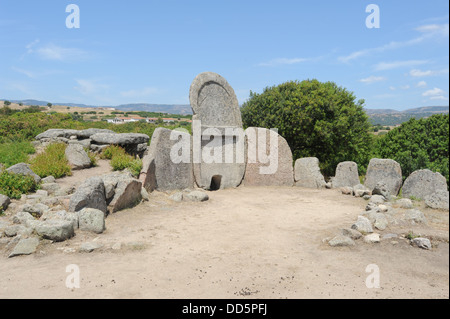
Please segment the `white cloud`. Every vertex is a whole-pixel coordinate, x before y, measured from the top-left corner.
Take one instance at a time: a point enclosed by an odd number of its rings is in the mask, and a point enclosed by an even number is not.
[[[95,80],[80,79],[76,79],[78,80],[75,80],[79,86],[73,87],[83,95],[91,95],[106,91],[109,87],[108,85],[102,84]]]
[[[417,69],[412,69],[409,74],[413,77],[422,77],[431,76],[435,76],[443,74],[448,73],[449,70],[447,69],[435,70],[428,70],[424,71]]]
[[[146,97],[154,94],[159,92],[160,91],[156,88],[152,87],[148,87],[141,89],[137,89],[119,92],[122,97]]]
[[[11,69],[17,72],[25,75],[30,78],[35,78],[36,76],[37,75],[33,72],[19,68],[13,67],[11,67]]]
[[[258,66],[262,66],[265,67],[270,66],[285,65],[289,65],[296,64],[308,61],[312,60],[311,59],[303,58],[278,58],[269,61],[258,64]]]
[[[64,48],[53,44],[49,44],[45,46],[38,48],[36,51],[41,58],[48,60],[66,61],[73,60],[80,60],[86,58],[87,54],[86,52],[80,49],[74,48]]]
[[[386,78],[385,77],[377,76],[370,76],[370,77],[359,80],[360,82],[369,84],[386,80]]]
[[[442,89],[438,88],[433,88],[435,89],[428,90],[421,95],[426,97],[430,96],[431,97],[434,96],[440,96],[444,94],[444,91]]]
[[[437,100],[448,101],[449,99],[449,98],[442,95],[440,96],[434,96],[430,97],[430,100]]]
[[[396,89],[396,87],[392,86],[389,87],[390,90],[395,91]]]
[[[381,62],[376,65],[375,66],[375,70],[380,71],[385,70],[389,70],[397,68],[405,67],[409,67],[428,63],[430,61],[422,60],[410,60],[406,61],[402,61],[386,62]]]
[[[415,30],[420,32],[423,33],[437,33],[441,34],[445,36],[448,36],[449,32],[449,25],[448,23],[446,24],[433,24],[423,25],[416,28]]]
[[[422,88],[427,87],[427,82],[423,81],[419,81],[421,82],[418,82],[416,86]]]
[[[403,90],[407,90],[411,88],[410,87],[409,85],[405,85],[398,87]]]

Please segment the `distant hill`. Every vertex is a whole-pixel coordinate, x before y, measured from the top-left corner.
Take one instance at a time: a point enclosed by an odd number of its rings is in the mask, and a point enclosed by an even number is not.
[[[189,105],[156,104],[139,103],[131,104],[127,104],[115,106],[98,106],[72,103],[50,102],[54,105],[60,105],[73,107],[92,108],[114,108],[118,110],[125,111],[142,111],[173,114],[188,115],[192,114],[191,106]],[[48,101],[35,100],[31,99],[25,100],[10,100],[10,102],[17,103],[21,103],[24,105],[30,105],[47,106]]]
[[[449,113],[449,106],[430,106],[426,107],[423,107],[408,109],[404,111],[398,111],[390,109],[367,109],[365,110],[368,115],[370,120],[373,125],[378,124],[385,126],[395,126],[407,121],[413,117],[417,119],[429,117],[434,114],[438,114],[442,113],[447,114]]]

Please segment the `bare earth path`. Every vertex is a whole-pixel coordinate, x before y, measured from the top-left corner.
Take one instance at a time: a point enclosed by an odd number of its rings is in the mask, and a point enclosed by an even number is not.
[[[365,200],[342,195],[336,190],[314,190],[291,187],[271,187],[251,188],[240,188],[209,193],[210,201],[202,203],[177,203],[169,201],[166,194],[152,193],[151,201],[107,217],[105,234],[95,235],[78,231],[76,237],[65,243],[41,245],[35,255],[8,259],[2,256],[0,260],[0,298],[253,298],[449,298],[449,286],[448,213],[423,210],[431,222],[420,231],[432,233],[438,238],[436,247],[429,251],[411,247],[405,239],[396,239],[396,245],[389,240],[370,245],[360,241],[352,248],[332,248],[322,242],[323,238],[333,236],[343,227],[350,227],[365,207]],[[78,289],[66,289],[66,265],[79,265],[82,286]],[[365,270],[369,264],[377,264],[380,270],[381,289],[368,289],[365,284],[368,274]],[[89,253],[70,252],[67,248],[78,248],[85,241],[95,241],[103,245],[102,249]],[[110,247],[121,242],[121,249],[115,250]],[[398,231],[392,228],[383,233]]]

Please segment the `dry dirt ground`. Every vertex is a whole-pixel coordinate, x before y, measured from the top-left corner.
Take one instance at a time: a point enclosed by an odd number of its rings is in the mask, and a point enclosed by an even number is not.
[[[427,226],[392,227],[383,232],[405,234],[412,230],[417,234],[432,236],[434,249],[428,251],[412,247],[406,239],[385,240],[378,244],[366,244],[360,239],[354,247],[332,248],[323,242],[323,238],[335,236],[341,228],[350,227],[367,204],[364,199],[342,195],[338,190],[315,190],[292,187],[241,187],[209,193],[210,200],[203,203],[184,202],[178,203],[170,201],[165,193],[153,192],[149,201],[131,209],[107,216],[105,233],[98,235],[78,231],[75,237],[67,242],[41,244],[36,254],[7,259],[5,253],[0,258],[0,298],[226,298],[449,298],[449,273],[448,212],[423,210],[430,222]],[[366,266],[376,264],[380,271],[380,289],[366,288],[366,279],[371,273],[366,272]],[[80,288],[67,289],[65,280],[72,274],[66,272],[66,266],[76,264],[80,271]],[[78,253],[79,245],[89,241],[100,243],[103,247],[91,253]]]

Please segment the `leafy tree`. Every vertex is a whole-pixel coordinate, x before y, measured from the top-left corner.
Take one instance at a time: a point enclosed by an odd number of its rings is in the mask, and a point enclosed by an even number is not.
[[[52,107],[52,103],[48,103],[47,105],[50,109]]]
[[[11,105],[11,102],[7,100],[4,101],[4,106],[8,106]]]
[[[392,130],[376,142],[376,154],[380,157],[393,159],[400,163],[404,178],[408,177],[415,170],[427,168],[440,173],[446,177],[448,184],[449,178],[449,115],[437,114],[428,118],[418,119],[412,118],[398,127]]]
[[[268,128],[277,128],[279,134],[285,138],[293,152],[294,160],[303,157],[315,156],[319,158],[324,174],[329,176],[334,175],[337,164],[343,161],[356,161],[362,173],[365,172],[369,159],[370,148],[373,138],[369,133],[370,124],[363,108],[364,100],[355,101],[355,97],[352,93],[332,82],[321,83],[317,80],[306,80],[301,82],[295,81],[287,82],[277,86],[265,88],[262,94],[250,92],[250,99],[243,105],[241,110],[243,121],[246,127],[254,126]]]

